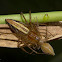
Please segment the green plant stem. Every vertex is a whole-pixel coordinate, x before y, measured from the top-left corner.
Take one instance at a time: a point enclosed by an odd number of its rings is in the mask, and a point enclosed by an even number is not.
[[[35,13],[31,13],[32,22],[37,22],[37,19],[39,23],[46,22],[51,22],[62,21],[62,11],[54,11],[52,12],[43,12]],[[9,15],[0,15],[0,24],[5,24],[5,19],[12,19],[17,20],[23,22],[21,21],[25,21],[24,20],[20,14],[13,14]],[[24,14],[24,15],[28,22],[29,20],[29,13],[28,13]],[[45,16],[45,14],[46,14],[46,15]]]

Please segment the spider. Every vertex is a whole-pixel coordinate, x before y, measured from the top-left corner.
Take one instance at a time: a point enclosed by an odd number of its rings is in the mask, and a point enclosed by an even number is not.
[[[37,24],[31,22],[31,11],[29,11],[29,22],[28,23],[24,15],[23,15],[23,13],[21,12],[21,15],[24,19],[25,20],[25,23],[19,21],[13,20],[12,19],[7,19],[5,20],[11,29],[14,33],[15,36],[18,38],[18,45],[17,46],[18,48],[21,48],[22,50],[29,54],[35,53],[35,54],[50,54],[50,55],[55,55],[53,48],[52,47],[49,43],[47,43],[47,41],[48,39],[47,39],[47,28],[46,28],[46,33],[45,33],[46,35],[44,36],[42,35],[42,33],[40,34],[40,32],[38,31],[38,26],[39,26],[38,21]],[[24,47],[28,47],[31,50],[31,52],[27,51]],[[45,37],[45,40],[43,40],[43,37]],[[42,52],[39,52],[39,50],[41,51],[42,50]],[[45,40],[46,40],[46,41]],[[42,53],[43,52],[43,53]]]

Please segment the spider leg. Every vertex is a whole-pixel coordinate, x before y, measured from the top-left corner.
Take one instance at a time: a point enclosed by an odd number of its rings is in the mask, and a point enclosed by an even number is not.
[[[47,23],[46,25],[46,38],[45,39],[47,42],[48,38],[47,35],[48,37],[47,30]]]
[[[46,35],[45,39],[47,42],[48,39],[47,34],[48,36],[47,31],[47,24],[41,24],[46,26],[45,32],[46,30]]]
[[[22,44],[22,41],[18,41],[17,47],[20,48],[25,52],[29,54],[32,54],[34,52],[29,52],[24,49],[25,45],[21,45],[20,47],[20,44]]]
[[[37,27],[39,27],[39,25],[37,17],[36,16],[37,23]]]
[[[47,31],[43,34],[45,34],[45,42],[49,41],[48,40],[48,33],[53,37],[55,36],[51,34],[47,29],[47,24],[41,24],[46,26],[46,29],[41,29]],[[42,33],[41,31],[40,33]]]
[[[30,52],[30,53],[26,51],[23,47],[20,47],[23,51],[29,54],[32,54],[34,52]]]
[[[23,17],[26,23],[28,24],[28,23],[25,17],[21,11],[21,14]]]
[[[34,53],[39,54],[43,54],[45,53],[40,53],[31,48],[29,44],[28,47],[28,48],[32,50]]]
[[[29,11],[29,21],[31,24],[31,11]]]
[[[47,30],[47,33],[50,33],[50,36],[51,34],[54,38],[54,35],[52,34]],[[46,29],[41,29],[44,30],[46,31]],[[40,33],[44,33],[45,34],[44,32],[40,32]]]

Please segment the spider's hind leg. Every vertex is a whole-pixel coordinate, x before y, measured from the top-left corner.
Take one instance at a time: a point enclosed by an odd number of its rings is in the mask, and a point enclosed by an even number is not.
[[[46,32],[41,32],[39,33],[44,33],[45,41],[49,41],[47,40],[51,37],[50,36],[54,37],[54,35],[49,32],[48,29],[48,25],[46,24],[41,24],[41,26],[46,26],[46,28],[44,29],[40,29]]]

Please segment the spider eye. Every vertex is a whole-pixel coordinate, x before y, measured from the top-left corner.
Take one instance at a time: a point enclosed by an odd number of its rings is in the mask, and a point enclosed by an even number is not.
[[[39,40],[40,38],[36,36],[36,40]]]

